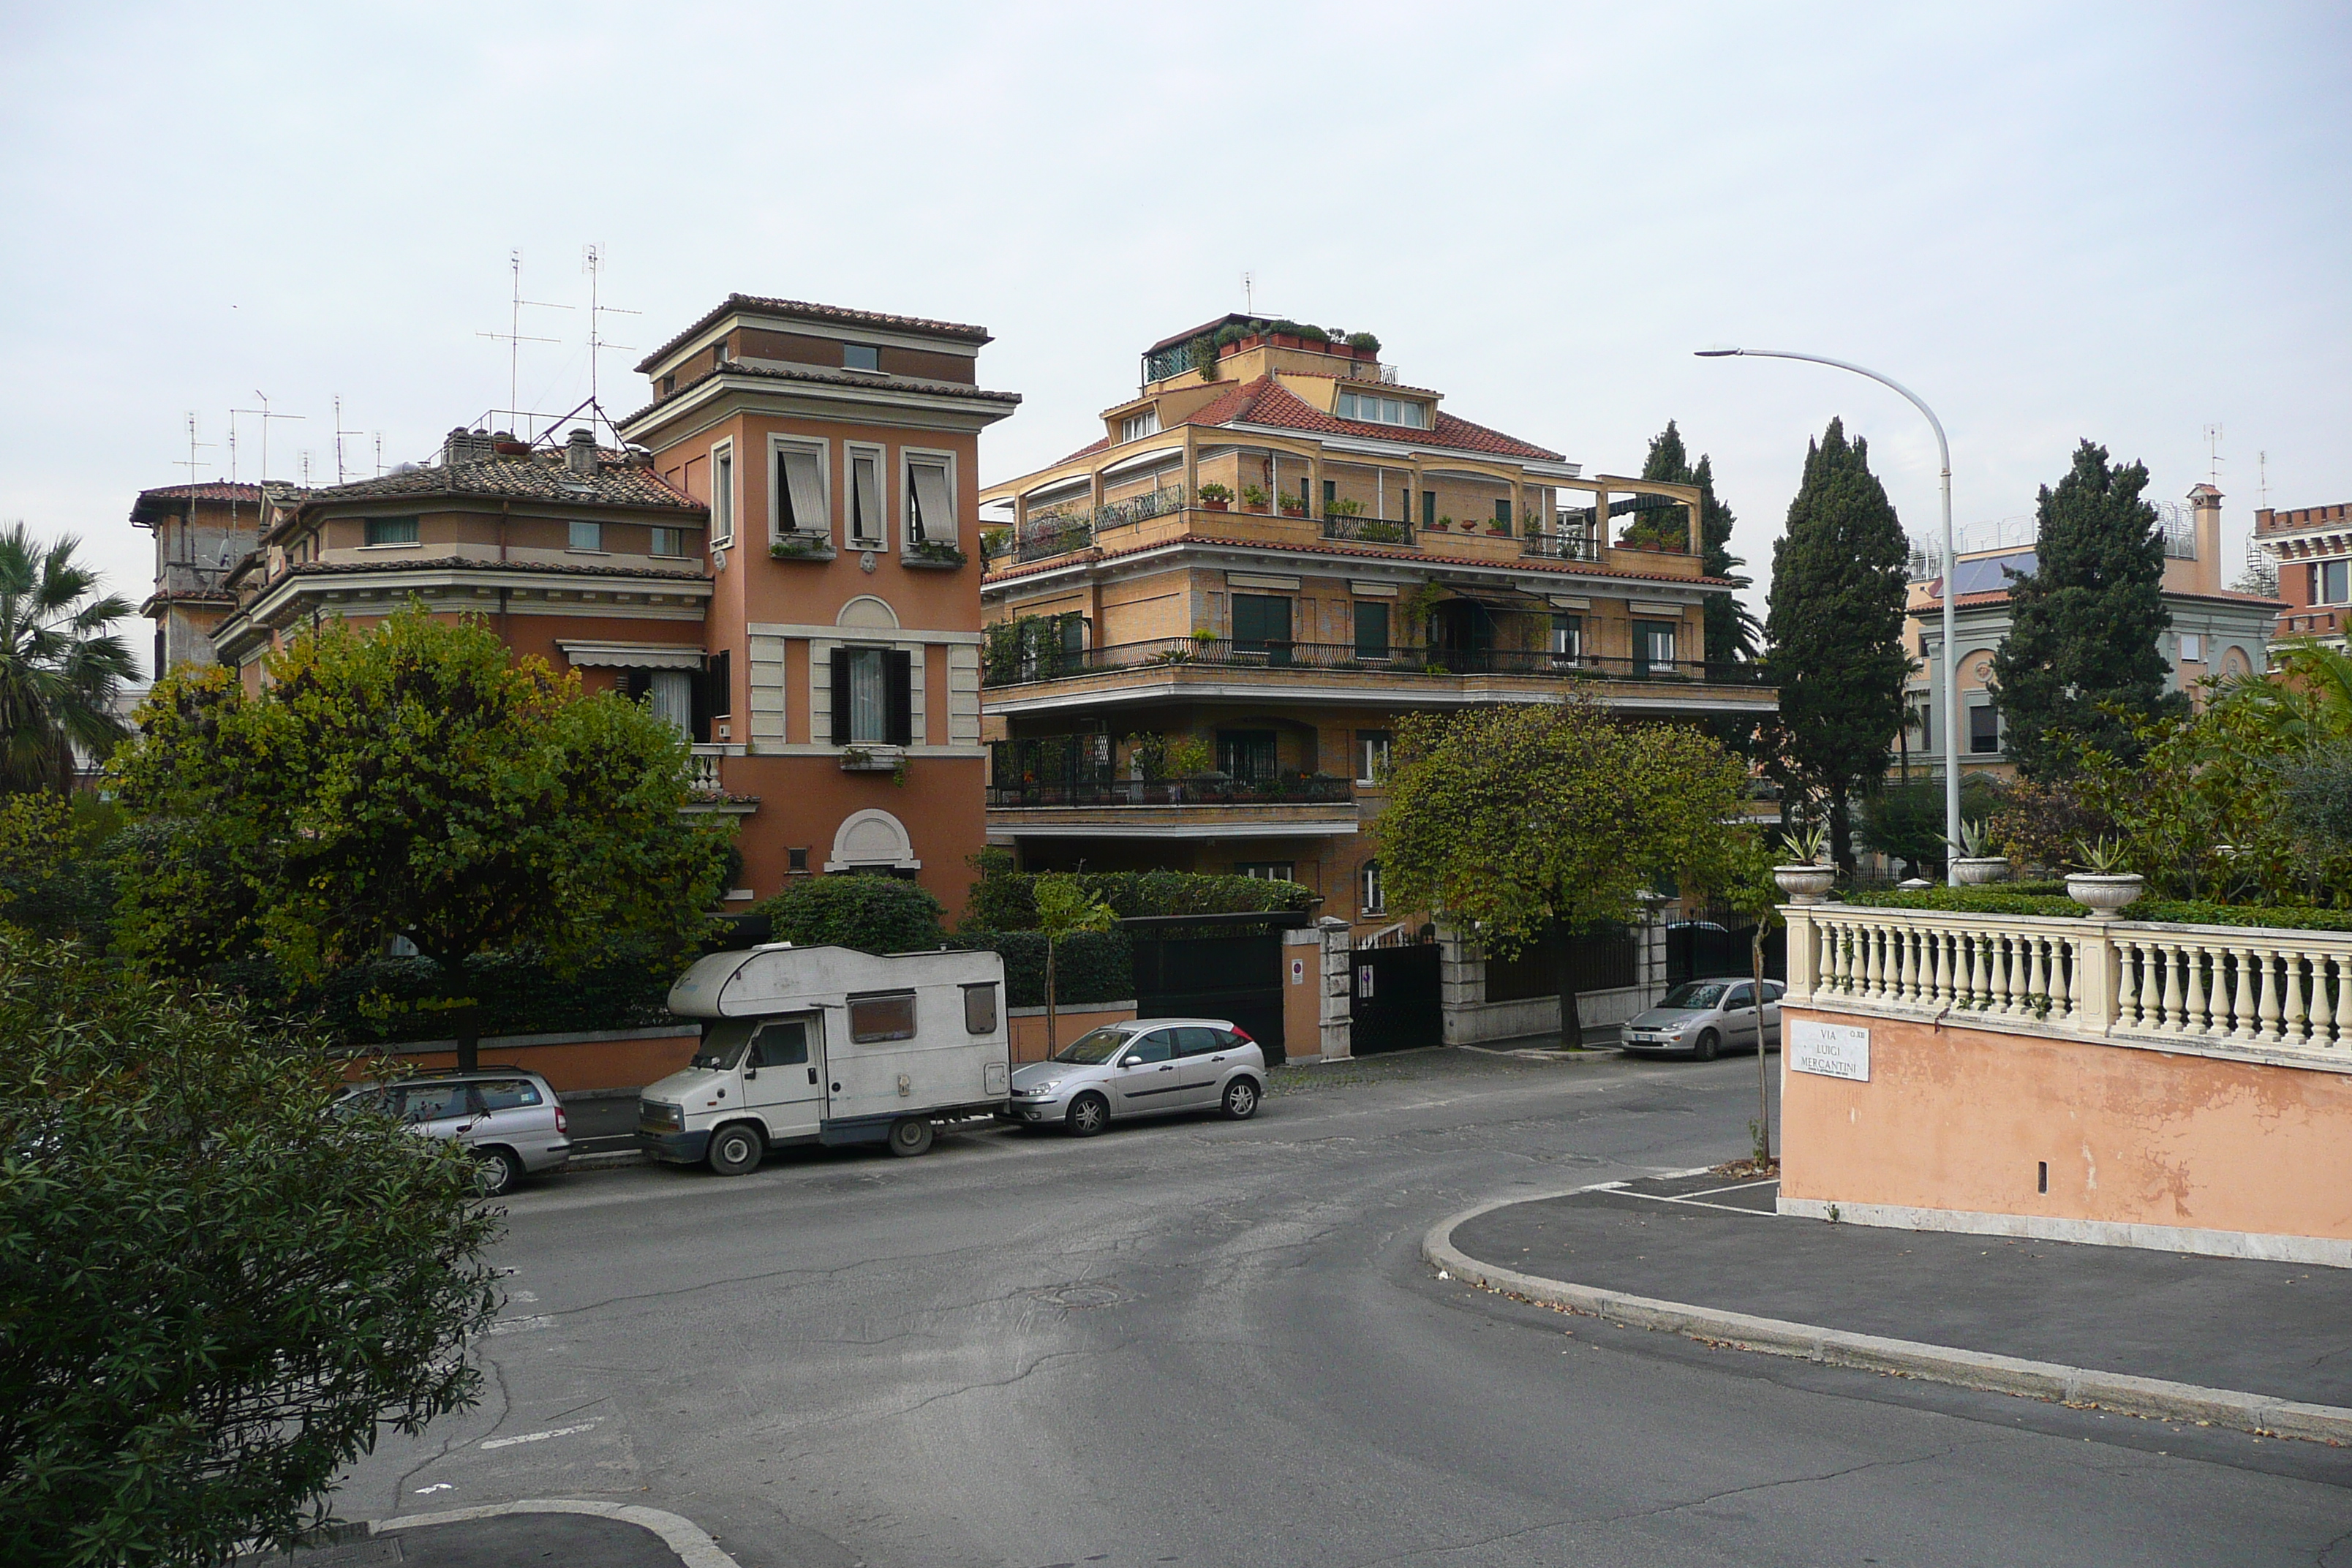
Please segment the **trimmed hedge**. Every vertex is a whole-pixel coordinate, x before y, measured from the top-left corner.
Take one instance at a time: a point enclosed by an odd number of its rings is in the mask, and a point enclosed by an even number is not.
[[[1076,878],[1085,889],[1106,902],[1119,918],[1252,912],[1303,912],[1314,907],[1318,895],[1303,885],[1235,876],[1158,870],[1142,872],[1078,873]],[[982,875],[972,888],[964,925],[968,931],[1002,932],[1034,931],[1038,923],[1034,891],[1037,874],[1011,871],[983,859]]]
[[[1056,1006],[1071,1006],[1129,1000],[1135,996],[1131,945],[1124,931],[1076,932],[1058,939],[1055,953]],[[1038,931],[966,931],[952,941],[952,946],[968,951],[996,951],[1006,964],[1007,1006],[1041,1006],[1045,1005],[1045,937]]]
[[[479,954],[467,964],[467,985],[480,1007],[479,1032],[483,1036],[647,1028],[674,1022],[667,1008],[667,993],[684,964],[656,968],[637,961],[617,960],[565,975],[529,954]],[[386,957],[346,967],[316,986],[293,988],[270,961],[255,958],[213,967],[204,978],[247,997],[258,1013],[315,1017],[338,1043],[349,1046],[394,1045],[451,1037],[438,970],[428,959]]]
[[[2062,881],[1954,889],[1948,887],[1906,891],[1885,890],[1844,894],[1842,900],[1853,906],[1930,909],[1984,914],[2007,914],[2086,918],[2088,911],[2061,891],[2045,893],[2044,889],[2063,889]],[[2292,930],[2352,931],[2352,910],[2218,903],[2210,901],[2143,898],[2122,911],[2120,918],[2134,921]]]
[[[771,920],[772,940],[803,945],[838,945],[877,955],[935,949],[945,942],[943,908],[933,895],[914,881],[887,876],[856,874],[811,877],[790,883],[778,895],[756,906],[756,912]]]

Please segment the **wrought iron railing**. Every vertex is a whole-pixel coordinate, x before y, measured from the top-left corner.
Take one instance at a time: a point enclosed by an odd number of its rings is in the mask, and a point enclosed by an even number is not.
[[[1630,680],[1762,687],[1770,684],[1760,664],[1648,659],[1612,656],[1555,654],[1540,650],[1391,647],[1383,649],[1349,644],[1318,644],[1274,639],[1176,637],[1062,652],[1050,669],[991,668],[982,683],[994,688],[1109,670],[1196,665],[1216,668],[1330,669],[1388,677],[1438,675],[1507,675],[1580,680]]]
[[[1185,780],[1148,781],[1110,779],[1055,783],[1022,782],[990,785],[986,802],[992,807],[1117,806],[1170,806],[1212,805],[1330,805],[1352,802],[1353,791],[1348,780],[1326,775],[1306,775],[1262,780],[1248,780],[1213,774]]]
[[[1601,558],[1599,540],[1591,533],[1579,531],[1560,532],[1530,532],[1522,540],[1521,554],[1547,559],[1596,563]]]
[[[1358,515],[1326,515],[1321,520],[1321,536],[1328,540],[1417,548],[1413,524],[1407,521],[1381,519]]]

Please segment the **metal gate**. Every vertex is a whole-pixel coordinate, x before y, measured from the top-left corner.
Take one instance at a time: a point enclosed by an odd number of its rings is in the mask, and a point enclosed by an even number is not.
[[[1350,955],[1351,1053],[1360,1056],[1442,1044],[1441,948],[1432,940],[1392,945],[1370,945],[1355,947]]]
[[[1670,986],[1689,979],[1727,976],[1747,977],[1751,973],[1753,923],[1729,927],[1715,921],[1686,921],[1669,924],[1665,931],[1666,982]],[[1763,955],[1765,976],[1773,979],[1786,980],[1786,928],[1779,926],[1766,932]]]
[[[1176,923],[1163,919],[1122,921],[1130,934],[1139,1018],[1203,1016],[1228,1019],[1260,1044],[1269,1066],[1281,1064],[1285,1059],[1281,933],[1277,929],[1256,934],[1179,937],[1146,936],[1137,928]]]

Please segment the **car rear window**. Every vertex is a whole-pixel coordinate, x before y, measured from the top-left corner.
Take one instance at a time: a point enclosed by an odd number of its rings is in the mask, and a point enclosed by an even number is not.
[[[402,1090],[404,1120],[413,1123],[450,1119],[470,1114],[468,1086],[463,1083],[440,1082],[406,1085]]]
[[[1210,1054],[1226,1047],[1226,1038],[1222,1031],[1203,1026],[1187,1026],[1174,1029],[1179,1055],[1188,1057]]]
[[[487,1080],[477,1085],[485,1110],[494,1111],[535,1106],[542,1103],[541,1097],[533,1084],[524,1079]]]

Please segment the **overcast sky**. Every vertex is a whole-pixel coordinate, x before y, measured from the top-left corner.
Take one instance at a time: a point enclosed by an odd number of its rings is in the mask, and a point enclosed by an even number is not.
[[[604,247],[609,336],[643,351],[736,289],[985,324],[982,383],[1023,394],[1023,411],[982,438],[984,480],[1018,474],[1092,439],[1150,341],[1241,305],[1247,269],[1259,310],[1379,335],[1407,381],[1444,391],[1451,411],[1563,451],[1591,472],[1637,473],[1649,437],[1675,418],[1740,518],[1735,548],[1762,578],[1811,435],[1843,415],[1915,534],[1936,522],[1934,445],[1922,421],[1890,392],[1826,368],[1690,357],[1709,343],[1801,349],[1871,364],[1919,391],[1950,432],[1960,521],[2024,515],[2083,436],[2149,466],[2155,499],[2176,500],[2209,472],[2206,426],[2220,425],[2234,576],[2266,456],[2272,505],[2352,500],[2352,10],[2341,5],[1803,7],[1205,4],[1177,5],[7,6],[0,10],[1,519],[71,533],[135,601],[152,575],[149,539],[124,521],[138,489],[184,479],[191,411],[205,476],[226,472],[229,412],[270,398],[272,477],[332,482],[338,394],[350,477],[431,453],[441,432],[508,401],[508,349],[509,252],[521,252],[528,297],[577,307],[526,313],[522,402],[559,412],[587,395],[585,243]],[[646,400],[631,351],[604,360],[606,406],[621,414]],[[240,477],[258,474],[261,424],[238,416]]]

